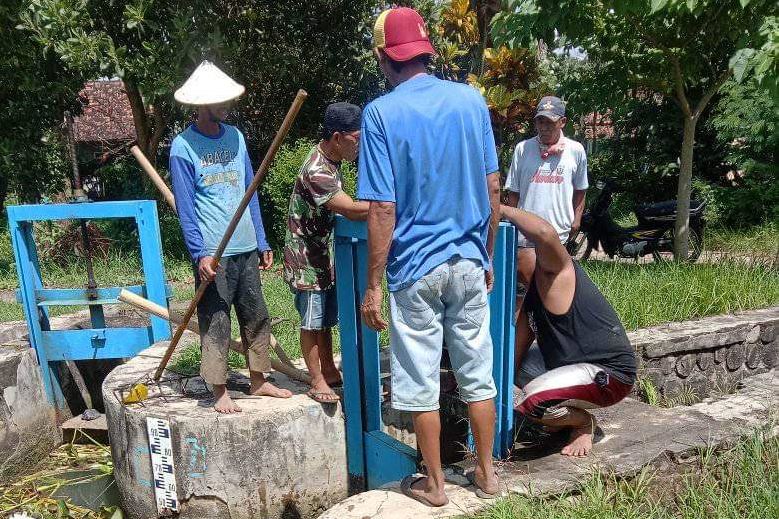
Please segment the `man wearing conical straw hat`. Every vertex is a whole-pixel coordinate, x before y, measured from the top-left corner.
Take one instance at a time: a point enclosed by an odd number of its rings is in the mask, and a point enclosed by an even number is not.
[[[209,61],[203,61],[174,96],[178,102],[196,107],[197,119],[173,140],[170,155],[170,167],[177,208],[185,243],[193,262],[196,289],[203,280],[212,280],[197,308],[202,352],[201,377],[214,388],[215,411],[228,414],[242,411],[230,397],[226,389],[228,352],[231,333],[231,307],[235,307],[250,372],[252,395],[288,398],[292,392],[275,387],[262,375],[272,369],[268,353],[270,341],[270,319],[261,288],[260,271],[272,267],[273,255],[265,236],[258,199],[255,193],[230,240],[216,271],[212,268],[212,258],[254,174],[243,135],[237,128],[223,123],[233,100],[243,94],[244,88]]]

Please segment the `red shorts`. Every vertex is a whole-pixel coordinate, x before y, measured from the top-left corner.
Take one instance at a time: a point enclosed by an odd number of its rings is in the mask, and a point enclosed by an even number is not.
[[[522,394],[515,402],[515,409],[524,415],[539,419],[544,418],[561,418],[568,412],[566,408],[571,407],[585,409],[611,406],[625,398],[630,392],[633,386],[620,381],[599,367],[592,364],[574,364],[553,369],[544,373],[531,381],[522,388]]]

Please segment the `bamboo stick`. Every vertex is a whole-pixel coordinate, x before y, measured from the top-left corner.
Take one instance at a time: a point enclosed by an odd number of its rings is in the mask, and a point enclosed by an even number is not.
[[[125,289],[122,289],[117,299],[136,308],[176,324],[180,324],[181,320],[180,316],[173,314],[166,308]],[[290,360],[273,335],[271,333],[271,346],[279,358],[279,360],[271,358],[271,362],[273,369],[288,376],[293,379],[309,384],[311,380],[309,375],[297,368],[293,366]],[[242,342],[230,339],[230,349],[245,354],[246,348]],[[195,333],[199,333],[199,328],[197,322],[191,320],[185,328]]]

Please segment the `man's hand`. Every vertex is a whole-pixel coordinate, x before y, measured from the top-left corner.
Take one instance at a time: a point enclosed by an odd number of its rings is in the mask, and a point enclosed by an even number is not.
[[[581,225],[581,218],[575,218],[571,226],[571,230],[570,231],[569,236],[574,237],[577,235],[580,229]]]
[[[383,300],[383,293],[381,287],[369,288],[366,289],[361,307],[361,313],[363,321],[370,328],[377,331],[381,331],[387,329],[387,322],[382,318],[381,311]]]
[[[494,275],[493,270],[485,270],[485,280],[487,291],[487,293],[491,293],[493,289],[494,285]]]
[[[198,271],[199,277],[201,282],[209,282],[213,281],[216,275],[216,271],[213,265],[213,256],[204,256],[199,260],[198,267]]]
[[[273,263],[273,250],[268,250],[266,251],[262,251],[259,263],[260,270],[268,270],[272,267]]]

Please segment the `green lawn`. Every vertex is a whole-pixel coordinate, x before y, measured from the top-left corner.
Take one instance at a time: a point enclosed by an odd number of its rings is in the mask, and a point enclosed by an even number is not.
[[[770,427],[753,432],[730,449],[720,453],[708,451],[701,452],[697,464],[689,464],[680,475],[646,469],[632,479],[626,480],[598,472],[590,479],[582,483],[577,492],[550,498],[513,495],[498,501],[484,512],[463,519],[523,519],[530,518],[575,519],[763,519],[779,517],[779,439],[770,433]]]
[[[772,257],[776,259],[779,254],[779,222],[773,222],[743,230],[739,229],[709,228],[705,229],[705,249],[719,251]]]
[[[641,264],[592,261],[584,263],[584,267],[615,308],[629,330],[661,323],[734,312],[779,304],[779,269],[763,266],[750,266],[743,263],[725,261],[718,264],[695,264],[659,263]],[[274,328],[274,334],[287,353],[294,358],[300,358],[298,335],[299,317],[293,306],[293,298],[277,264],[273,270],[262,274],[264,293],[271,315],[285,319]],[[125,285],[143,283],[138,257],[115,256],[95,262],[95,271],[98,284],[104,286]],[[174,288],[174,303],[187,303],[194,294],[191,267],[186,259],[165,258],[166,273]],[[46,261],[43,268],[44,283],[48,286],[67,287],[83,287],[86,280],[84,264],[80,261],[63,267]],[[11,290],[17,287],[16,273],[11,263],[0,264],[0,289]],[[14,302],[0,302],[0,321],[23,320],[22,308]],[[60,315],[80,308],[54,307],[51,315]],[[381,338],[382,345],[388,344],[386,332]],[[234,322],[233,333],[238,336],[238,325]],[[338,333],[334,337],[338,349]]]
[[[706,263],[691,264],[666,262],[642,264],[592,261],[584,263],[585,269],[615,308],[627,329],[631,330],[665,322],[686,320],[705,316],[730,313],[779,304],[779,269],[763,266],[751,266],[735,261],[727,261],[716,264]]]

